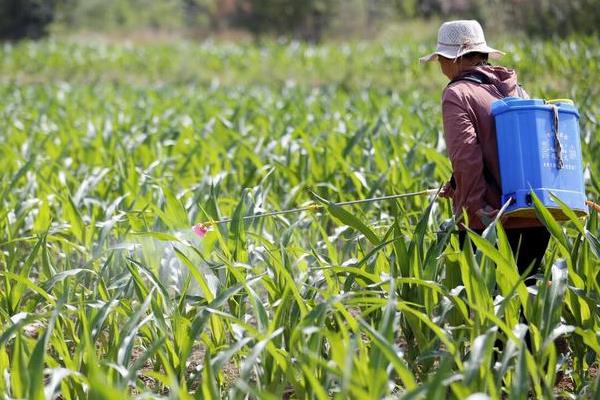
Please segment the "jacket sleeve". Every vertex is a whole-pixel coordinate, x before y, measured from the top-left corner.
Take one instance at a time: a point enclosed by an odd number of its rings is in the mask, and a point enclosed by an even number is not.
[[[466,102],[461,99],[457,93],[448,88],[444,94],[442,103],[444,136],[456,183],[456,188],[454,200],[457,204],[462,204],[470,216],[474,216],[478,210],[486,207],[485,196],[487,186],[484,175],[483,155],[472,120],[469,115]]]

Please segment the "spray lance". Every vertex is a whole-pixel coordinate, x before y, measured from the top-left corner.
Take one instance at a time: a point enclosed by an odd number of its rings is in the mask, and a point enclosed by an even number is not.
[[[423,196],[427,196],[437,194],[442,189],[427,189],[416,192],[404,193],[358,200],[344,201],[337,203],[330,202],[311,191],[311,193],[321,204],[314,202],[302,207],[298,207],[285,210],[278,210],[260,214],[250,215],[240,218],[244,221],[251,221],[262,218],[273,217],[279,215],[293,214],[305,211],[316,211],[321,210],[326,203],[332,206],[343,207],[359,204],[374,203],[381,201]],[[193,226],[192,231],[198,236],[202,238],[214,226],[231,222],[234,218],[226,218],[215,221],[213,220],[202,222]],[[586,205],[600,213],[600,205],[589,200],[586,200]]]
[[[322,204],[314,202],[305,206],[284,210],[278,210],[265,213],[242,217],[241,219],[245,221],[281,215],[297,213],[305,211],[317,211],[323,208],[325,203],[334,206],[341,207],[359,204],[370,203],[388,200],[421,196],[433,195],[439,192],[439,189],[428,189],[422,191],[392,195],[334,203],[320,197],[313,192],[310,193]],[[226,218],[215,221],[211,220],[194,225],[192,229],[195,234],[200,237],[204,237],[211,227],[221,224],[229,223],[234,219]]]
[[[247,221],[263,218],[296,213],[307,211],[317,211],[322,209],[325,204],[340,207],[398,199],[422,196],[433,195],[439,193],[440,189],[427,189],[421,191],[406,193],[363,199],[334,203],[322,198],[311,191],[311,193],[321,204],[314,202],[305,206],[284,210],[277,210],[265,213],[241,217],[242,220]],[[211,227],[226,223],[233,222],[233,218],[225,218],[220,220],[211,220],[194,225],[192,229],[195,234],[200,237],[204,237]],[[586,204],[600,214],[600,205],[589,200],[586,200]]]

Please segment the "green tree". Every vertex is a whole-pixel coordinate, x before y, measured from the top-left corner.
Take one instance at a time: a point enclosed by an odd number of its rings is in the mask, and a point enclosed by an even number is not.
[[[185,21],[188,27],[193,28],[207,28],[213,31],[215,31],[221,28],[225,25],[226,15],[219,15],[219,5],[217,0],[182,0],[182,7]]]
[[[600,4],[599,0],[510,0],[511,7],[507,7],[507,15],[510,20],[515,22],[525,33],[535,36],[564,36],[572,33],[595,34],[600,33],[600,15],[599,11]]]
[[[17,40],[25,38],[30,38],[37,39],[46,35],[48,26],[53,20],[57,0],[0,0],[0,39]]]
[[[459,18],[476,19],[483,23],[485,28],[493,27],[497,30],[521,31],[529,35],[542,37],[563,36],[573,33],[579,33],[592,35],[600,33],[600,14],[597,9],[600,4],[599,0],[392,0],[398,14],[401,18],[428,17],[438,16],[444,19]]]
[[[320,41],[328,23],[335,14],[335,10],[338,4],[338,0],[305,0],[301,1],[293,0],[237,0],[237,25],[247,29],[258,36],[265,33],[274,33],[280,35],[289,35],[313,42]]]

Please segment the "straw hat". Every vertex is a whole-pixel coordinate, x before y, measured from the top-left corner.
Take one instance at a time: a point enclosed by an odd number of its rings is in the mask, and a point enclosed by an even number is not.
[[[505,53],[488,46],[486,42],[482,27],[476,20],[458,20],[443,23],[438,32],[437,48],[435,52],[420,58],[421,63],[437,60],[439,55],[450,59],[454,59],[468,53],[475,52],[485,53],[489,54],[490,58],[499,58]]]

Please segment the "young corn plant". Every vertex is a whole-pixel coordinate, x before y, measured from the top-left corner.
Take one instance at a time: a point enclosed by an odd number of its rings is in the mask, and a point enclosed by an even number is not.
[[[556,199],[569,221],[558,222],[534,197],[536,212],[553,237],[535,283],[521,277],[501,222],[494,222],[482,236],[468,231],[465,246],[459,246],[449,202],[431,195],[343,207],[335,203],[439,187],[451,175],[441,133],[439,92],[445,83],[439,73],[414,62],[423,51],[420,43],[381,42],[313,45],[264,41],[263,45],[219,42],[151,44],[80,43],[58,40],[2,45],[0,95],[0,398],[71,399],[260,399],[459,399],[598,398],[600,230],[596,211],[583,221]],[[598,75],[598,39],[581,37],[560,42],[520,41],[502,62],[517,69],[530,94],[547,98],[570,96],[579,107],[588,197],[598,201],[598,88],[587,79]],[[189,230],[193,223],[226,219],[230,223],[212,225],[201,239]],[[243,218],[313,204],[319,204],[302,212],[249,220]]]

